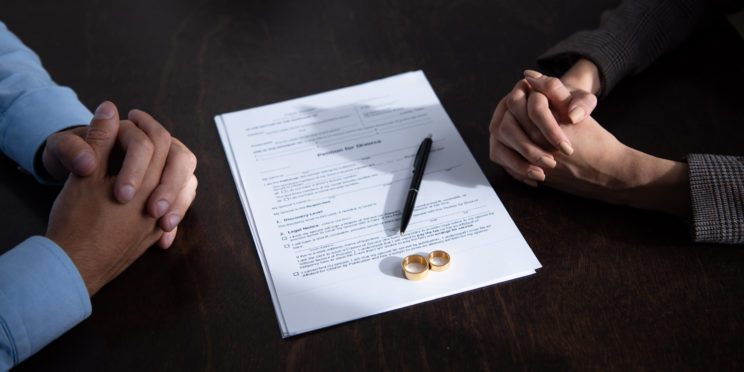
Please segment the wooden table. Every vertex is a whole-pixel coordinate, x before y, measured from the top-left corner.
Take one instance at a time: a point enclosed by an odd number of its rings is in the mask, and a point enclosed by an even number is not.
[[[317,1],[92,1],[7,0],[0,3],[0,19],[35,51],[58,83],[72,87],[89,108],[108,98],[124,111],[135,107],[150,112],[198,155],[199,194],[181,227],[173,248],[167,251],[152,249],[93,298],[93,316],[20,365],[18,370],[396,370],[687,370],[743,368],[744,362],[744,248],[691,242],[685,222],[670,216],[581,199],[544,188],[532,189],[515,181],[488,159],[488,123],[493,109],[540,53],[575,30],[596,27],[601,10],[615,6],[617,0],[584,1],[582,6],[551,1]],[[422,68],[488,178],[544,267],[535,275],[282,340],[265,280],[213,120],[214,115],[351,85]],[[609,98],[600,102],[594,116],[623,142],[652,154],[677,159],[690,152],[742,153],[744,134],[744,42],[722,17],[713,18],[680,47],[642,74],[626,80]],[[56,189],[44,187],[17,172],[15,164],[1,156],[0,202],[3,252],[32,234],[43,234]]]

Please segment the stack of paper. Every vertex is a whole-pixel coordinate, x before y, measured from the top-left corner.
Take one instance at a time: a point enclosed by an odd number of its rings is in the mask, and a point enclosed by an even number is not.
[[[421,71],[416,71],[341,89],[260,107],[215,116],[215,120],[268,283],[283,337],[292,335],[442,297],[534,273],[541,266],[494,192]],[[431,134],[434,141],[412,219],[404,236],[399,235],[401,213],[411,178],[413,158],[422,139]],[[451,256],[451,268],[442,272],[432,272],[422,281],[408,281],[403,276],[400,264],[405,256],[416,253],[425,255],[434,250],[446,250]]]

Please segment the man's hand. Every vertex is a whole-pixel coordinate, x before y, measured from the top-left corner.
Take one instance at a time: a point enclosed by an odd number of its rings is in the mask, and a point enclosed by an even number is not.
[[[86,126],[79,126],[55,133],[49,136],[46,141],[42,155],[42,162],[45,169],[50,176],[57,181],[62,182],[68,177],[69,173],[73,173],[79,176],[88,176],[94,171],[97,165],[96,158],[90,145],[84,139],[88,129]]]
[[[139,118],[137,125],[150,139],[153,145],[152,152],[142,176],[139,192],[126,204],[118,203],[112,192],[117,176],[111,175],[108,168],[116,165],[109,162],[121,129],[126,126],[135,126],[132,122],[119,120],[115,105],[105,101],[97,110],[85,137],[85,141],[89,144],[97,165],[89,175],[82,177],[73,173],[68,178],[52,209],[46,236],[55,242],[66,252],[78,269],[91,296],[125,269],[149,247],[161,238],[165,232],[158,226],[156,219],[145,212],[148,196],[158,187],[171,145],[168,133],[155,121],[148,117]],[[189,188],[188,192],[193,195],[195,188]]]
[[[159,218],[160,227],[167,232],[158,244],[163,248],[167,248],[171,245],[178,225],[193,200],[187,191],[196,187],[197,181],[194,172],[196,165],[196,157],[183,143],[168,134],[170,141],[166,164],[159,186],[149,196],[147,211],[155,218]],[[129,122],[123,121],[117,134],[117,143],[125,152],[123,163],[113,186],[114,194],[120,203],[128,203],[140,190],[144,175],[152,155],[154,146],[151,139],[138,125],[142,120],[153,120],[149,115],[139,110],[132,110],[129,114]],[[57,181],[64,181],[70,173],[83,177],[94,173],[99,164],[91,146],[85,139],[88,127],[83,126],[61,131],[48,137],[42,155],[42,162],[48,173]]]
[[[175,237],[177,227],[194,199],[197,186],[197,179],[194,174],[196,166],[196,157],[184,144],[177,139],[172,137],[157,121],[148,114],[139,110],[131,110],[128,115],[129,120],[136,125],[129,132],[120,131],[120,139],[122,147],[126,153],[122,168],[116,178],[116,191],[131,185],[140,193],[139,189],[148,168],[149,157],[145,156],[146,152],[154,154],[156,146],[151,135],[144,129],[149,125],[155,126],[160,133],[169,140],[165,165],[157,187],[145,196],[149,196],[146,209],[151,216],[159,219],[159,226],[166,232],[159,242],[159,246],[164,249],[169,247]],[[117,196],[120,202],[122,197]]]

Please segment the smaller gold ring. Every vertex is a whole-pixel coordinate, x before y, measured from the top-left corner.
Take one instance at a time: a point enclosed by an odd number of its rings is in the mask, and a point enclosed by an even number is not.
[[[428,260],[430,267],[431,271],[443,271],[448,269],[450,264],[450,258],[449,254],[443,251],[432,251],[428,256]]]
[[[401,265],[404,275],[407,279],[412,280],[420,280],[426,277],[428,273],[428,263],[425,257],[420,255],[409,255],[402,260]]]

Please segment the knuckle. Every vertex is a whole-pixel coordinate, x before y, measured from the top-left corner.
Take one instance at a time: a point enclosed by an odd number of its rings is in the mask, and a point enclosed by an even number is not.
[[[542,123],[546,121],[546,116],[545,112],[547,111],[547,107],[539,107],[535,106],[532,110],[528,110],[528,116],[531,121],[534,125],[533,126],[537,125],[541,125]]]
[[[193,189],[192,187],[190,191],[190,195],[189,199],[190,203],[191,204],[195,198],[197,193],[198,181],[195,180],[194,182]]]
[[[128,118],[133,121],[138,122],[142,121],[146,119],[148,115],[144,111],[137,109],[133,109],[128,112],[127,118]]]
[[[542,153],[534,146],[526,146],[525,151],[524,149],[525,159],[534,164],[538,163],[542,157]]]
[[[489,159],[493,162],[499,164],[501,163],[500,158],[500,148],[501,144],[496,140],[492,140],[490,141],[489,152]]]
[[[56,137],[52,143],[54,143],[56,148],[56,150],[60,150],[68,148],[74,146],[75,140],[74,136],[68,135],[61,135],[57,137]]]
[[[519,106],[521,99],[517,94],[511,94],[507,97],[506,106],[511,110],[513,110]]]
[[[87,133],[86,136],[86,140],[89,142],[95,142],[104,141],[108,139],[109,137],[109,133],[104,130],[95,127],[91,127]]]
[[[506,106],[511,109],[512,109],[516,107],[524,101],[525,97],[525,95],[523,91],[519,90],[515,90],[510,93],[506,98]]]
[[[175,149],[181,150],[184,151],[190,151],[186,145],[181,142],[178,138],[172,136],[171,139],[171,146]]]
[[[135,145],[141,151],[146,152],[150,154],[154,152],[155,146],[151,140],[150,138],[145,135],[140,135],[142,136],[137,136],[137,138],[133,140]]]
[[[189,150],[189,149],[182,145],[178,145],[176,142],[172,142],[170,150],[168,157],[181,167],[184,169],[188,169],[191,173],[195,170],[197,163],[197,159],[194,153]]]
[[[514,89],[522,91],[523,94],[527,94],[526,93],[529,89],[530,85],[528,81],[524,78],[521,78],[516,84]]]
[[[511,164],[510,164],[506,162],[501,164],[500,164],[509,174],[516,178],[516,177],[519,173],[519,172],[518,168],[517,168]]]
[[[503,115],[500,111],[498,108],[492,117],[491,120],[489,124],[489,133],[493,134],[497,132],[499,127],[501,126],[501,120],[503,119]]]
[[[158,125],[151,131],[150,135],[153,141],[158,148],[169,148],[171,143],[171,136],[169,132],[163,127]]]
[[[540,130],[535,127],[532,127],[526,131],[529,138],[531,141],[536,143],[542,139],[543,137],[542,132],[541,134]]]
[[[549,105],[547,100],[543,99],[537,99],[535,100],[534,101],[533,108],[532,113],[538,115],[545,115],[548,110],[549,112]]]
[[[597,97],[593,94],[588,94],[587,100],[589,104],[589,106],[592,110],[597,104]]]
[[[499,127],[496,133],[496,137],[500,140],[506,138],[510,135],[511,131],[510,125],[506,124],[507,123],[502,123]]]
[[[90,127],[87,125],[79,125],[79,126],[63,132],[61,133],[65,133],[77,136],[82,138],[84,137],[88,127]]]
[[[489,128],[493,126],[498,124],[502,119],[503,115],[505,114],[506,102],[506,96],[499,101],[499,102],[494,110],[493,114],[491,118],[491,122],[489,126]]]
[[[192,172],[196,169],[198,161],[196,155],[189,151],[187,155],[187,163]]]
[[[503,159],[498,149],[492,149],[489,154],[489,157],[491,161],[502,166],[503,167],[505,167]]]
[[[132,126],[136,127],[136,125],[133,121],[126,119],[120,121],[120,126]]]
[[[561,89],[563,86],[562,82],[557,78],[555,77],[551,77],[546,80],[545,86],[548,91],[553,91]]]
[[[549,144],[552,146],[557,148],[558,144],[564,141],[563,137],[556,133],[556,134],[551,134]]]

